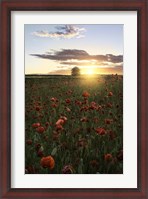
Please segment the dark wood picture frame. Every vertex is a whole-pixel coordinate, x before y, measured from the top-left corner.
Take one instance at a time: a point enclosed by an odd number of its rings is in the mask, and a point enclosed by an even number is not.
[[[111,198],[123,198],[144,199],[148,198],[148,145],[147,143],[148,139],[147,116],[148,106],[147,108],[148,78],[147,79],[148,72],[147,68],[148,62],[148,44],[147,40],[148,34],[148,0],[73,0],[75,1],[67,0],[2,0],[0,6],[1,10],[0,39],[1,37],[0,66],[0,198],[77,198],[104,198],[102,199]],[[138,184],[137,188],[133,189],[132,188],[114,189],[109,188],[103,189],[82,189],[78,188],[66,189],[67,188],[62,189],[58,188],[54,189],[22,189],[12,189],[11,186],[11,117],[11,42],[11,11],[16,11],[21,11],[137,11],[138,19],[138,30],[137,34],[138,38],[137,42],[138,62],[137,90],[138,94],[137,99],[137,111],[138,119],[137,117],[138,125],[137,123],[138,130],[137,134],[138,138],[137,146],[138,162],[137,168]]]

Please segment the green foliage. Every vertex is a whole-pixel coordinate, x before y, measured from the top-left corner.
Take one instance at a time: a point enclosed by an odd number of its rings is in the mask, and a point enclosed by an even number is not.
[[[72,67],[71,74],[73,76],[79,76],[80,74],[80,69],[78,67],[74,67],[73,69]]]

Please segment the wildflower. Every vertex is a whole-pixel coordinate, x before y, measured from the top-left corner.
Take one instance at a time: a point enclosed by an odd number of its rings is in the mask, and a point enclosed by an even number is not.
[[[67,112],[71,112],[71,109],[67,107],[65,108]]]
[[[50,125],[49,122],[46,122],[45,125],[47,127]]]
[[[50,99],[52,102],[58,102],[58,99],[53,97]]]
[[[113,119],[105,119],[105,123],[107,124],[111,124],[113,121]]]
[[[109,97],[113,96],[113,94],[114,93],[110,92],[108,94]]]
[[[42,157],[41,161],[40,162],[41,166],[44,168],[49,168],[51,170],[54,168],[55,164],[55,162],[52,156],[45,156],[47,157]]]
[[[88,122],[88,118],[87,117],[83,117],[83,119],[82,117],[80,121],[83,122]]]
[[[35,148],[38,152],[38,148],[39,150],[41,148],[41,144],[37,143],[35,144]]]
[[[63,128],[63,126],[59,124],[60,125],[56,125],[56,130],[62,130]]]
[[[70,105],[71,101],[70,99],[66,99],[65,101],[68,105],[69,103]]]
[[[62,173],[65,174],[73,174],[74,173],[74,169],[73,169],[72,165],[68,165],[64,166],[64,168],[62,169]]]
[[[82,102],[77,100],[75,100],[75,104],[79,106],[83,105],[82,104]]]
[[[33,123],[32,126],[34,128],[36,128],[40,126],[42,124],[38,123]]]
[[[55,102],[55,98],[53,96],[50,100],[53,102]]]
[[[81,113],[82,111],[86,111],[85,112],[89,110],[89,107],[88,106],[84,106],[80,109]]]
[[[38,157],[43,157],[44,156],[43,152],[44,151],[40,148],[37,152]]]
[[[64,124],[67,120],[67,117],[63,116],[62,116],[59,118],[64,120]]]
[[[88,104],[88,102],[87,98],[84,98],[84,101],[82,101],[82,104],[86,104],[84,105]]]
[[[97,128],[96,130],[97,134],[101,135],[105,135],[106,134],[106,130],[103,128]]]
[[[67,117],[63,116],[61,116],[59,120],[58,118],[58,121],[56,123],[56,130],[62,130],[63,128],[62,124],[63,125],[67,120]]]
[[[105,105],[109,108],[112,108],[113,105],[111,103],[107,103],[107,105]]]
[[[109,160],[110,162],[113,158],[111,154],[105,154],[104,157],[105,161],[109,162]]]
[[[64,120],[62,119],[58,119],[58,122],[57,120],[56,125],[63,125],[64,124]]]
[[[52,107],[55,108],[58,106],[56,103],[51,104]]]
[[[44,127],[41,126],[37,128],[36,131],[41,134],[45,131]]]
[[[40,107],[38,105],[36,108],[36,111],[39,111],[40,109]]]
[[[82,95],[82,96],[87,98],[88,97],[91,95],[86,91],[84,91]]]
[[[89,109],[95,110],[96,108],[97,110],[97,104],[95,102],[91,102]]]

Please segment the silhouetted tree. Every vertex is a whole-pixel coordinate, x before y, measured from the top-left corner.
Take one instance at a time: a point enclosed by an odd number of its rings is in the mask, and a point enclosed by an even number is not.
[[[76,76],[80,75],[80,69],[78,67],[74,67],[73,69],[72,67],[71,74],[72,76]]]

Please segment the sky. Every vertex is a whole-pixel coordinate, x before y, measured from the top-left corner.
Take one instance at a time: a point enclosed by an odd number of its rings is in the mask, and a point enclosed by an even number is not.
[[[123,25],[102,25],[98,24],[92,25],[64,24],[57,24],[53,25],[49,24],[43,25],[30,24],[26,24],[25,27],[25,74],[57,74],[70,75],[72,67],[79,67],[82,74],[122,74],[123,70]]]

